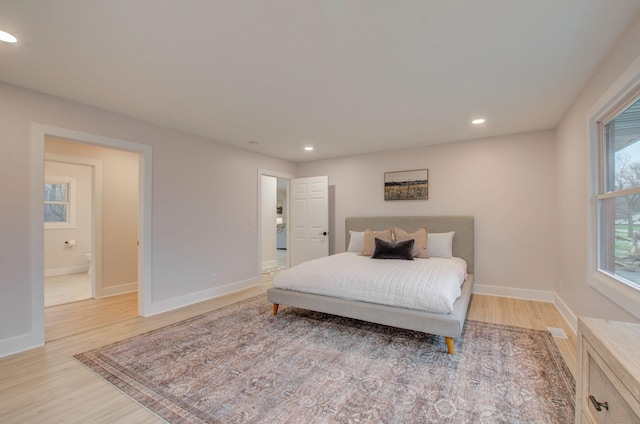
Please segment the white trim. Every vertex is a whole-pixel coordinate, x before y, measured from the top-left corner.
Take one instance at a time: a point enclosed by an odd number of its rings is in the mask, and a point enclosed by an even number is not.
[[[147,309],[148,316],[154,315],[166,312],[222,296],[230,294],[234,292],[256,286],[261,285],[261,277],[257,277],[234,283],[181,296],[153,303]]]
[[[152,299],[152,216],[152,150],[150,146],[145,146],[149,149],[141,153],[139,166],[140,180],[139,190],[140,196],[139,225],[138,276],[138,312],[140,316],[149,316],[148,309],[151,309]]]
[[[600,293],[614,302],[636,317],[640,319],[640,291],[614,278],[608,276],[600,272],[591,272],[587,277],[588,283]]]
[[[596,241],[598,237],[597,206],[597,201],[599,182],[599,123],[610,116],[612,111],[626,102],[633,100],[633,96],[640,87],[640,56],[628,68],[594,104],[587,112],[587,134],[589,138],[589,153],[587,162],[589,179],[588,180],[587,226],[588,242],[586,247],[587,261],[586,279],[588,284],[604,296],[617,304],[636,317],[640,318],[640,291],[626,285],[618,280],[596,270],[598,262]]]
[[[577,334],[577,317],[564,301],[561,297],[554,293],[554,302],[553,302],[560,313],[572,330],[574,334]]]
[[[43,223],[44,205],[43,199],[44,195],[44,163],[45,159],[44,148],[44,132],[41,128],[37,128],[36,124],[32,124],[31,132],[30,197],[31,247],[31,325],[29,333],[7,340],[10,346],[5,346],[5,342],[1,344],[0,357],[13,353],[44,345],[45,341],[44,312],[44,227]]]
[[[68,275],[78,273],[89,272],[89,265],[79,265],[77,266],[57,268],[49,268],[44,271],[44,277],[50,277],[64,275]]]
[[[138,282],[133,282],[131,283],[118,285],[104,288],[100,288],[96,291],[95,298],[101,298],[113,296],[132,292],[136,292],[138,289]]]
[[[267,262],[262,262],[262,268],[261,266],[262,272],[267,271],[273,270],[278,268],[279,267],[279,263],[277,259],[276,260],[266,261]]]
[[[611,192],[597,194],[597,200],[610,199],[620,197],[628,196],[640,193],[640,187],[627,188],[629,189],[618,190]]]
[[[474,284],[473,293],[476,294],[487,295],[512,298],[548,302],[554,302],[555,293],[550,291],[523,289],[499,286],[495,286],[479,284]]]
[[[8,339],[0,340],[0,358],[15,354],[41,346],[44,344],[44,339],[40,344],[38,341],[37,334],[30,333],[19,335]],[[44,312],[44,305],[43,310]]]
[[[44,327],[44,226],[42,225],[43,209],[44,162],[45,158],[44,150],[45,136],[51,136],[111,148],[140,153],[140,181],[139,238],[140,242],[138,264],[138,314],[146,317],[151,309],[152,284],[151,265],[151,244],[152,175],[152,147],[147,145],[41,124],[33,122],[31,128],[30,192],[31,252],[31,327],[27,333],[0,342],[0,357],[13,353],[44,345],[45,340]]]

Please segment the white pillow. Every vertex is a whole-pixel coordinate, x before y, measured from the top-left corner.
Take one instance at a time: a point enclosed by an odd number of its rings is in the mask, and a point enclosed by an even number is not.
[[[364,239],[364,232],[358,232],[349,230],[350,239],[347,251],[350,252],[361,253]]]
[[[455,233],[454,231],[446,233],[428,233],[427,238],[427,251],[430,257],[451,258],[452,256],[452,241]]]

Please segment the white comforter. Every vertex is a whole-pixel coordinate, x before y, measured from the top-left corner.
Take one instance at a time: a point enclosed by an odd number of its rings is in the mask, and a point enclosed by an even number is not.
[[[466,277],[467,264],[463,259],[457,258],[446,259],[438,258],[408,260],[390,260],[374,259],[349,252],[345,252],[303,263],[282,272],[273,279],[274,287],[347,299],[402,307],[446,314],[452,311],[454,302],[461,294],[461,287]]]

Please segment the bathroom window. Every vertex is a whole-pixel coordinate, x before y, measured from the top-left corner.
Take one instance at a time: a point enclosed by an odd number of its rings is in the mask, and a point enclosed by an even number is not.
[[[44,221],[45,229],[64,229],[75,228],[75,178],[71,177],[50,176],[45,176],[44,193]]]

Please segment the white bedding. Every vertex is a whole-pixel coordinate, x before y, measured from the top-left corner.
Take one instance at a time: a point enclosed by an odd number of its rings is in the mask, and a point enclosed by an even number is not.
[[[467,264],[464,260],[456,257],[448,259],[438,258],[408,260],[392,260],[374,259],[351,252],[346,252],[302,263],[277,275],[273,281],[274,286],[279,288],[367,302],[396,306],[445,314],[452,311],[454,303],[461,293],[461,287],[466,277]]]

